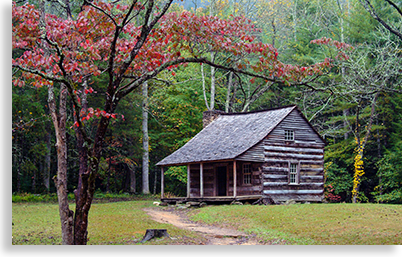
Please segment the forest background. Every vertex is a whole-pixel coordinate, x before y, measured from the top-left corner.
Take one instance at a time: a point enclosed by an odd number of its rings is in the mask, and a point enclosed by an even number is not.
[[[325,139],[328,144],[325,150],[326,197],[329,202],[352,202],[356,173],[361,174],[361,181],[356,200],[362,202],[402,203],[402,97],[401,93],[402,75],[402,39],[385,28],[366,11],[362,1],[354,0],[285,0],[281,1],[239,0],[192,1],[186,0],[172,5],[168,12],[181,12],[185,9],[198,15],[211,15],[230,20],[231,15],[243,15],[251,20],[260,31],[254,35],[259,42],[272,44],[278,51],[280,60],[288,64],[308,65],[322,61],[323,56],[331,55],[331,50],[325,46],[309,44],[313,40],[324,37],[347,43],[355,47],[349,54],[349,59],[318,78],[311,87],[295,86],[278,83],[270,84],[239,74],[235,74],[204,65],[194,64],[161,73],[145,87],[139,89],[122,100],[116,111],[121,118],[112,121],[113,125],[107,134],[96,182],[97,192],[134,193],[148,192],[143,187],[143,165],[149,165],[149,176],[148,191],[156,195],[160,190],[160,170],[154,165],[159,161],[183,145],[202,129],[202,111],[214,109],[229,112],[240,112],[258,110],[293,104],[298,105],[302,112]],[[57,191],[51,178],[57,173],[57,163],[54,131],[49,113],[47,87],[38,88],[28,83],[24,86],[12,86],[12,190],[14,194],[26,193],[43,194]],[[67,115],[68,181],[68,191],[73,192],[78,179],[78,157],[74,127],[72,107]],[[370,1],[381,18],[398,30],[402,31],[401,1],[394,1],[398,8],[394,8],[388,1],[376,0]],[[177,167],[166,170],[165,191],[178,196],[185,195],[187,170]],[[98,91],[88,99],[92,107],[97,109],[97,98],[102,94],[103,76],[92,79]],[[49,11],[62,16],[55,0],[47,5]],[[144,120],[147,121],[149,143],[144,152]],[[78,11],[82,1],[71,1],[73,14]],[[229,58],[224,54],[218,53],[211,58]],[[144,164],[143,160],[148,152],[149,160]],[[16,1],[20,5],[30,1]],[[67,106],[73,107],[70,99]]]

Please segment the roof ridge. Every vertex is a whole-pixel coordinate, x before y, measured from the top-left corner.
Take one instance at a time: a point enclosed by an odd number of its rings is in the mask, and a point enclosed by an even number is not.
[[[293,104],[294,105],[290,105],[278,107],[268,109],[258,110],[251,111],[247,112],[242,112],[230,113],[226,113],[224,112],[219,114],[222,115],[244,115],[248,114],[264,112],[277,110],[282,109],[293,107],[297,107],[297,105]]]

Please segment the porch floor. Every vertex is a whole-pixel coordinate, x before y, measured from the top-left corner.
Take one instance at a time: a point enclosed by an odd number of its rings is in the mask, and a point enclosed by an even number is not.
[[[215,196],[193,197],[183,197],[165,198],[161,198],[161,201],[164,202],[171,204],[174,204],[178,202],[184,202],[182,203],[191,202],[203,202],[211,204],[212,203],[225,203],[234,201],[238,201],[243,202],[250,201],[250,203],[252,203],[262,198],[262,195],[246,195],[242,196]]]

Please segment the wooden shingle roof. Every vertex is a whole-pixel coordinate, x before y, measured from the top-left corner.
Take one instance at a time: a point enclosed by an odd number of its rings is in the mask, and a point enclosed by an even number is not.
[[[211,161],[228,160],[232,160],[242,154],[265,138],[279,123],[297,107],[295,106],[288,106],[280,108],[246,113],[238,113],[222,114],[215,120],[202,130],[193,138],[182,147],[170,155],[165,158],[157,164],[158,166],[179,165]]]

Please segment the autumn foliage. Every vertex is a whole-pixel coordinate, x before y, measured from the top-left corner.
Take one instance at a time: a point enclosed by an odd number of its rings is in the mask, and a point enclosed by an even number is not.
[[[173,68],[179,64],[186,63],[188,58],[198,58],[197,62],[201,62],[206,53],[213,52],[224,52],[228,57],[225,62],[220,64],[226,67],[231,67],[237,71],[249,71],[267,79],[278,81],[300,82],[307,77],[322,73],[327,68],[331,66],[331,59],[326,59],[322,62],[306,67],[302,67],[295,65],[287,65],[279,61],[277,50],[270,45],[257,42],[255,36],[259,31],[250,20],[243,17],[232,17],[226,20],[210,16],[197,16],[193,13],[185,11],[181,13],[169,13],[163,16],[159,23],[151,32],[144,45],[135,56],[131,55],[139,38],[142,28],[125,19],[124,12],[127,12],[128,6],[108,4],[100,1],[95,3],[98,9],[87,5],[75,20],[65,20],[50,14],[46,14],[45,38],[40,29],[39,18],[40,14],[33,5],[13,6],[13,49],[20,49],[24,50],[23,54],[13,60],[13,66],[23,69],[22,77],[14,78],[14,85],[23,86],[26,80],[37,87],[68,79],[72,83],[82,83],[84,77],[100,75],[104,72],[108,62],[113,61],[113,69],[115,74],[119,74],[124,69],[124,75],[134,80],[144,74]],[[322,39],[311,42],[318,44],[331,44],[343,50],[347,45],[328,39]],[[116,26],[121,26],[120,36],[114,37]],[[145,8],[139,3],[132,8],[139,9]],[[113,18],[116,22],[111,22],[109,16]],[[113,43],[116,47],[111,50]]]

